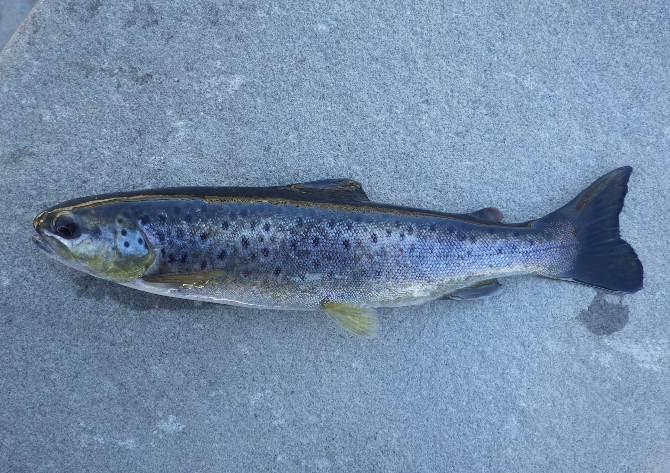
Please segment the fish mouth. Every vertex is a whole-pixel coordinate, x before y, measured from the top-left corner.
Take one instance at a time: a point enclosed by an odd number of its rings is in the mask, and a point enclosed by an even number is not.
[[[49,255],[54,255],[54,250],[52,246],[48,242],[42,234],[38,232],[32,236],[32,241],[40,250]]]

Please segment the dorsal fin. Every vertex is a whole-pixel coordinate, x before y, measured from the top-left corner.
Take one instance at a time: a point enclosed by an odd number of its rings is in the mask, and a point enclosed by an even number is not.
[[[277,189],[284,189],[301,195],[306,197],[323,198],[332,201],[338,201],[343,203],[360,202],[369,202],[369,199],[359,182],[349,179],[327,179],[325,180],[320,180],[293,184],[276,188]]]

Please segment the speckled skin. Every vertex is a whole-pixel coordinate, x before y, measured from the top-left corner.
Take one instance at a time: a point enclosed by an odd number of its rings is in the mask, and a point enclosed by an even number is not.
[[[441,297],[455,290],[487,279],[523,274],[557,274],[572,264],[577,248],[567,226],[539,227],[531,222],[517,225],[490,223],[460,216],[371,204],[358,206],[284,201],[232,202],[180,197],[171,199],[149,198],[138,201],[118,201],[93,208],[92,212],[107,214],[104,218],[138,224],[156,258],[145,274],[152,282],[158,274],[208,273],[206,280],[193,284],[156,283],[140,280],[126,284],[147,291],[178,297],[274,309],[316,309],[324,299],[353,304],[363,307],[399,306],[417,304]],[[125,226],[120,224],[116,230],[120,233]]]

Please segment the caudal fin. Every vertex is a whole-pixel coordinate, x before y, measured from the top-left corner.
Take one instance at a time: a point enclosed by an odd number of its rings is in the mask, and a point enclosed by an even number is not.
[[[549,275],[555,278],[573,281],[612,291],[632,293],[641,289],[643,285],[643,267],[634,250],[627,242],[620,238],[619,217],[627,190],[627,185],[632,169],[629,165],[614,170],[598,179],[569,203],[541,220],[548,223],[555,219],[567,220],[573,223],[579,244],[578,256],[572,269],[558,275]]]

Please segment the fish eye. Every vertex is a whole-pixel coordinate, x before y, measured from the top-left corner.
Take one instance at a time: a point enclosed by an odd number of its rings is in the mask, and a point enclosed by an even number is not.
[[[56,234],[63,238],[68,239],[72,239],[78,237],[80,233],[78,225],[74,221],[71,217],[67,216],[59,216],[55,221],[53,227]]]

